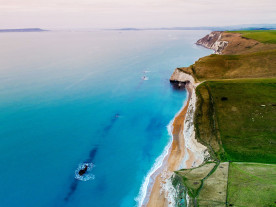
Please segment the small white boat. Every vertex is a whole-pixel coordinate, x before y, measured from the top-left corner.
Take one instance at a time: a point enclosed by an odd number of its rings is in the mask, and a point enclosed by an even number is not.
[[[145,76],[143,76],[142,79],[145,80],[149,80],[149,77]]]

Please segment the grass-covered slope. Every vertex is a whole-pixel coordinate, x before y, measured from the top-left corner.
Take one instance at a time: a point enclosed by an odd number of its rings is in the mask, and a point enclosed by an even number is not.
[[[212,148],[211,150],[215,152],[216,158],[225,161],[229,160],[234,161],[259,162],[266,163],[276,163],[276,78],[272,79],[256,79],[206,82],[200,85],[197,90],[198,98],[195,120],[197,137],[204,144]],[[209,95],[205,94],[207,90]],[[217,146],[222,146],[222,149]]]
[[[276,44],[276,30],[244,30],[240,31],[233,31],[230,33],[238,33],[242,34],[242,38],[243,37],[256,40],[263,43],[267,43]]]
[[[197,87],[196,93],[197,97],[196,108],[194,119],[196,136],[197,140],[207,147],[212,159],[217,161],[224,159],[224,149],[223,151],[220,135],[218,129],[218,124],[215,112],[214,101],[208,83],[204,83]]]
[[[276,77],[276,44],[271,44],[276,42],[276,30],[270,30],[266,31],[235,31],[234,33],[228,32],[222,32],[222,40],[228,42],[228,46],[223,51],[223,55],[211,55],[201,58],[189,67],[179,68],[184,72],[192,75],[197,81],[221,79],[253,78],[267,78]]]
[[[219,163],[217,167],[204,181],[198,197],[198,201],[197,202],[198,206],[208,206],[225,207],[227,196],[227,192],[228,172],[229,163],[225,162],[223,163]]]
[[[276,168],[276,164],[245,163],[230,163],[228,182],[228,196],[227,200],[228,206],[235,206],[258,207],[272,207],[276,206],[276,202],[275,198],[276,192],[276,174],[275,176]]]
[[[220,163],[212,162],[207,162],[201,166],[191,169],[186,169],[178,171],[173,178],[173,182],[174,186],[178,189],[179,195],[178,194],[179,200],[176,206],[225,206],[226,202],[227,192],[226,193],[228,174],[228,168],[229,162]],[[188,203],[189,205],[180,202],[183,198],[183,194],[179,189],[186,191],[190,199]]]
[[[221,55],[211,55],[202,58],[189,67],[179,69],[193,76],[196,81],[205,81],[196,88],[197,99],[194,120],[196,139],[208,148],[211,161],[204,164],[198,168],[176,172],[174,184],[181,187],[179,193],[183,202],[185,192],[189,195],[191,200],[188,206],[256,206],[264,207],[275,206],[276,180],[276,83],[276,31],[237,31],[233,33],[229,32],[222,33],[222,40],[229,43]],[[178,202],[179,206],[184,206]]]
[[[276,77],[276,50],[271,50],[267,51],[255,52],[254,53],[238,55],[215,55],[215,54],[201,58],[188,68],[180,68],[185,72],[193,73],[192,74],[196,80],[200,81],[207,80],[221,79],[252,78],[265,78]]]

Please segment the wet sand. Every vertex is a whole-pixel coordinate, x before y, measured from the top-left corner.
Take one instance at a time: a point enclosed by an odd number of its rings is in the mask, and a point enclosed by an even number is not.
[[[192,84],[187,84],[186,87],[189,95],[185,106],[179,114],[175,118],[173,124],[173,130],[172,132],[173,136],[173,140],[169,154],[168,160],[162,170],[157,176],[153,185],[149,200],[146,206],[151,207],[160,207],[167,206],[171,203],[168,198],[168,192],[164,191],[162,186],[166,184],[166,180],[170,178],[175,170],[179,170],[183,163],[183,158],[185,162],[184,164],[185,168],[191,168],[193,163],[195,162],[195,158],[194,154],[190,150],[185,147],[185,141],[183,132],[184,128],[184,122],[188,108],[191,98],[193,88]]]

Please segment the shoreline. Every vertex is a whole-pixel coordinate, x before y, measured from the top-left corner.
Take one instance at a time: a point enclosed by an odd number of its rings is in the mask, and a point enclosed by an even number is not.
[[[172,120],[171,120],[167,126],[167,129],[170,136],[170,139],[168,143],[165,147],[161,155],[156,159],[154,164],[150,170],[147,174],[144,180],[140,189],[139,194],[135,199],[137,202],[139,207],[141,206],[144,207],[148,204],[152,190],[153,187],[156,180],[156,178],[164,169],[167,165],[168,159],[170,155],[172,147],[173,139],[173,124],[175,120],[175,119],[183,110],[187,105],[187,100],[185,100],[182,107],[176,114]],[[188,99],[189,97],[189,91],[188,93]]]
[[[170,179],[174,172],[174,171],[185,168],[189,168],[194,167],[200,165],[203,161],[205,156],[206,147],[198,143],[194,138],[193,113],[194,113],[196,96],[195,95],[195,89],[196,85],[190,82],[186,83],[185,87],[188,93],[188,96],[181,109],[176,115],[170,125],[171,132],[172,138],[169,143],[166,147],[165,150],[169,147],[167,153],[162,162],[161,166],[149,175],[149,179],[153,182],[149,182],[146,190],[146,194],[141,202],[139,206],[147,206],[151,207],[160,206],[174,206],[174,198],[176,194],[175,190],[172,185]]]
[[[188,97],[183,106],[170,123],[169,125],[171,137],[170,141],[163,152],[156,160],[158,160],[158,168],[155,168],[156,164],[152,167],[141,187],[139,194],[139,201],[138,206],[146,207],[161,207],[174,206],[177,193],[171,182],[171,178],[174,172],[181,169],[187,169],[197,167],[203,163],[205,158],[209,156],[207,148],[195,140],[195,132],[193,120],[196,107],[196,98],[195,89],[201,83],[196,83],[194,77],[190,74],[181,72],[176,68],[170,79],[171,82],[175,82],[179,84],[185,83],[185,87],[188,93]],[[220,41],[221,37],[221,32],[214,32],[197,41],[197,45],[203,46],[209,49],[213,49],[216,54],[220,54],[229,43],[225,41]],[[205,41],[203,41],[212,35],[212,43],[205,45]],[[189,197],[187,193],[186,198],[186,202],[189,203]],[[157,159],[161,159],[165,151],[166,153],[161,162]],[[144,194],[141,199],[142,192]]]
[[[198,198],[206,203],[211,202],[211,205],[228,202],[227,195],[227,188],[225,191],[224,187],[217,188],[216,183],[218,178],[216,176],[222,176],[220,169],[217,171],[217,175],[204,184],[204,191],[200,195],[198,194],[202,187],[204,178],[201,182],[196,195],[192,200],[189,197],[188,193],[179,192],[178,183],[181,187],[185,186],[194,191],[194,186],[189,187],[189,182],[193,182],[195,178],[192,174],[190,179],[182,175],[183,179],[188,179],[187,183],[186,182],[177,181],[173,184],[174,172],[183,169],[188,169],[197,167],[211,158],[206,147],[198,142],[195,137],[195,132],[194,119],[196,107],[196,87],[201,83],[196,83],[195,80],[211,80],[222,77],[221,81],[225,80],[224,78],[225,71],[221,71],[221,66],[212,68],[214,60],[211,61],[207,58],[218,56],[210,56],[200,59],[192,65],[188,67],[176,68],[169,81],[176,83],[179,88],[184,83],[186,83],[185,87],[189,94],[187,101],[184,106],[175,117],[172,124],[172,141],[166,162],[155,179],[148,196],[149,200],[141,206],[156,207],[172,207],[182,201],[184,195],[187,206],[191,201],[196,204]],[[253,61],[250,57],[260,51],[266,51],[270,49],[270,45],[266,46],[259,42],[255,43],[245,38],[240,34],[233,35],[225,34],[224,32],[214,31],[197,41],[196,44],[215,51],[215,54],[221,54],[230,55],[234,54],[251,55],[245,60],[241,59],[240,61],[248,60],[249,63]],[[237,76],[235,73],[239,67],[229,67],[228,73],[232,72],[229,77],[237,80],[241,75]],[[202,114],[209,113],[209,106],[202,106],[196,116],[203,116]],[[268,72],[264,76],[259,71],[257,67],[255,67],[257,78],[261,78],[266,77],[270,78],[272,73]],[[252,69],[245,70],[243,77],[252,78]],[[203,129],[203,133],[206,139],[212,139],[208,132],[205,133]],[[213,76],[209,74],[214,68],[218,73]],[[212,133],[213,128],[217,128],[214,120],[210,129]],[[214,195],[214,200],[208,200],[210,195]],[[219,139],[215,142],[220,146]],[[226,195],[226,200],[220,197]],[[264,57],[255,57],[258,60]],[[204,116],[214,116],[214,111],[213,114]],[[202,64],[209,66],[204,68]],[[210,180],[215,178],[215,182]],[[267,63],[266,68],[270,67]],[[213,194],[207,192],[210,190]],[[214,160],[218,164],[216,160]]]

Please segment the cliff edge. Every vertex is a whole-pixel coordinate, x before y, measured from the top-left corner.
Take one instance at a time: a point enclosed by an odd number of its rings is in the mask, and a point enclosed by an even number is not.
[[[203,46],[209,49],[211,49],[215,51],[215,54],[221,54],[223,50],[227,47],[228,43],[227,41],[224,41],[221,39],[222,35],[223,32],[218,31],[214,31],[202,38],[197,41],[196,44],[199,45]]]
[[[170,79],[172,83],[178,87],[185,85],[189,86],[191,82],[196,82],[193,92],[196,99],[191,112],[188,111],[186,117],[191,116],[187,124],[185,119],[184,128],[185,147],[189,149],[187,144],[191,138],[206,147],[209,154],[200,166],[191,168],[184,166],[182,170],[175,171],[171,178],[171,182],[174,189],[169,189],[174,198],[167,206],[180,206],[184,205],[189,207],[200,206],[247,206],[252,203],[256,206],[270,206],[275,203],[274,196],[276,190],[272,175],[276,167],[275,147],[272,145],[275,140],[275,122],[271,121],[275,116],[275,98],[274,93],[276,85],[276,31],[236,31],[214,32],[197,41],[197,44],[214,50],[216,54],[212,54],[201,58],[189,67],[176,68]],[[185,130],[191,123],[192,127],[191,132]],[[252,195],[248,196],[249,188]]]
[[[214,31],[202,38],[197,41],[196,44],[215,51],[215,54],[222,54],[222,51],[227,47],[228,43],[227,41],[222,40],[222,36],[223,32],[218,31]],[[176,68],[171,77],[170,80],[171,83],[179,84],[183,83],[187,83],[191,82],[193,86],[197,80],[197,79],[194,75],[194,73],[191,66],[190,67],[182,68]]]
[[[180,68],[176,68],[171,77],[170,80],[171,84],[172,83],[178,84],[185,83],[183,84],[190,83],[193,85],[195,84],[194,78],[189,74],[184,72]]]
[[[196,61],[192,66],[177,68],[174,72],[170,79],[171,82],[179,84],[178,85],[190,80],[185,74],[191,75],[194,78],[195,82],[199,82],[209,80],[243,78],[270,78],[275,77],[276,73],[275,67],[276,61],[276,44],[268,44],[244,37],[241,33],[227,32],[211,32],[211,33],[199,40],[198,40],[196,44],[215,50],[215,54],[203,57]],[[257,35],[261,32],[251,32]]]

